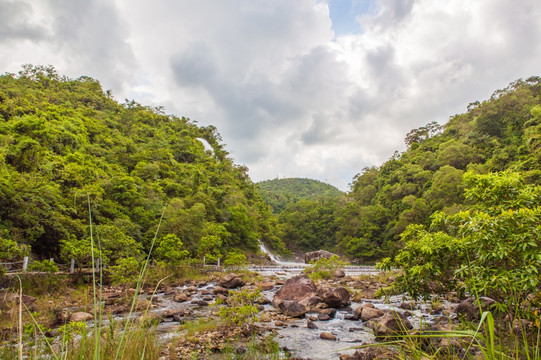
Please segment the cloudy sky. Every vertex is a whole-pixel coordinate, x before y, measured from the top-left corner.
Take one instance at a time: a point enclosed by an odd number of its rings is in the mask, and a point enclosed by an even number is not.
[[[236,163],[247,165],[254,181],[283,177],[305,177],[319,179],[346,190],[353,177],[366,166],[381,165],[397,150],[404,150],[403,138],[408,131],[434,121],[444,124],[451,115],[464,112],[469,102],[487,99],[494,90],[502,88],[517,79],[541,74],[541,0],[189,0],[39,0],[0,0],[0,73],[17,72],[24,63],[52,65],[61,73],[74,78],[83,75],[94,77],[120,101],[129,97],[145,105],[164,106],[167,113],[188,117],[203,125],[213,124],[217,127]]]

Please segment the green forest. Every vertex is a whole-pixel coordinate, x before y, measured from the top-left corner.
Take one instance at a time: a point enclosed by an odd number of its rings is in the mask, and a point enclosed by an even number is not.
[[[279,220],[284,232],[284,242],[290,249],[307,251],[322,248],[340,253],[355,262],[370,263],[395,254],[404,245],[401,235],[410,224],[430,225],[432,214],[438,211],[451,215],[472,207],[474,202],[465,197],[465,182],[463,178],[466,173],[485,174],[505,171],[518,172],[522,183],[541,185],[541,80],[538,76],[516,81],[506,88],[495,92],[488,100],[469,104],[466,113],[453,116],[443,125],[434,122],[410,131],[404,138],[408,149],[402,153],[397,152],[381,166],[366,167],[353,179],[350,190],[345,196],[332,196],[318,198],[303,198],[302,194],[312,191],[296,190],[301,202],[287,190],[275,189],[279,193],[268,201],[279,214]],[[282,199],[293,199],[284,204]]]
[[[324,249],[336,252],[357,263],[373,263],[385,257],[393,256],[404,246],[403,233],[412,224],[430,226],[433,213],[440,211],[450,216],[473,207],[474,202],[465,195],[465,174],[486,174],[505,171],[518,173],[523,184],[541,185],[541,79],[537,77],[515,81],[506,88],[495,92],[488,100],[469,104],[467,113],[453,116],[443,126],[435,122],[411,131],[405,136],[406,152],[396,153],[382,165],[365,168],[353,179],[347,194],[325,183],[307,179],[276,179],[255,184],[249,179],[248,168],[233,163],[215,126],[200,126],[189,119],[165,114],[162,108],[152,108],[127,100],[120,104],[94,79],[85,76],[75,79],[60,76],[52,67],[26,65],[18,74],[6,74],[0,77],[0,237],[3,260],[13,260],[30,251],[36,259],[56,258],[62,262],[74,257],[79,263],[89,262],[91,226],[100,241],[101,254],[107,263],[114,264],[123,258],[140,258],[149,252],[152,240],[159,226],[159,235],[153,257],[158,260],[173,262],[188,258],[225,259],[246,252],[257,253],[260,239],[278,254]]]
[[[116,102],[109,91],[104,91],[98,81],[85,76],[75,79],[59,76],[52,67],[26,65],[18,74],[0,75],[0,257],[5,261],[16,260],[30,251],[36,259],[54,258],[58,261],[68,261],[73,257],[80,265],[90,261],[91,231],[99,242],[104,264],[115,264],[122,258],[140,259],[150,250],[151,242],[159,226],[159,234],[153,254],[155,260],[174,262],[187,258],[223,259],[247,251],[257,252],[260,239],[276,251],[283,249],[276,221],[250,178],[246,167],[233,164],[215,127],[198,125],[189,119],[164,114],[163,109],[144,106],[133,101]],[[205,151],[204,141],[212,148]]]

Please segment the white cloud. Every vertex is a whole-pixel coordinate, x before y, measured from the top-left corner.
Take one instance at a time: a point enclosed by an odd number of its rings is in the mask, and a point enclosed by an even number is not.
[[[469,102],[485,99],[495,90],[516,79],[541,74],[541,3],[537,0],[513,2],[507,0],[451,1],[417,0],[380,0],[364,4],[368,12],[358,17],[361,31],[338,36],[334,34],[328,7],[334,3],[321,0],[276,0],[188,1],[80,0],[67,3],[54,0],[40,2],[0,0],[0,41],[12,51],[0,53],[1,70],[15,72],[22,63],[54,64],[60,73],[71,76],[88,75],[97,78],[120,99],[128,97],[152,106],[165,105],[166,111],[217,127],[235,160],[249,167],[252,178],[257,181],[282,175],[326,179],[343,189],[364,166],[379,165],[391,156],[396,149],[403,149],[403,138],[409,130],[435,120],[444,123],[450,115],[464,111]]]

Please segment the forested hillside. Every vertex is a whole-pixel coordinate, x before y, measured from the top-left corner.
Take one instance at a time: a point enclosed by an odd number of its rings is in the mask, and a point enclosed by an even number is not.
[[[266,203],[270,205],[274,213],[278,214],[284,210],[285,208],[294,204],[301,200],[319,200],[339,197],[345,194],[335,187],[329,184],[317,180],[302,178],[283,178],[263,181],[258,183],[263,197]]]
[[[351,190],[346,197],[328,197],[324,199],[299,200],[285,191],[276,195],[266,194],[265,198],[279,214],[280,223],[284,232],[283,239],[288,249],[307,251],[321,248],[338,252],[357,262],[373,262],[383,257],[393,255],[402,246],[400,236],[409,224],[430,224],[431,214],[440,210],[452,214],[470,207],[464,197],[463,175],[468,171],[481,174],[506,170],[518,172],[527,183],[541,184],[541,80],[538,76],[524,80],[518,80],[505,89],[496,91],[489,100],[470,104],[466,113],[454,116],[442,126],[435,122],[409,132],[405,138],[407,149],[404,153],[397,153],[381,166],[366,168],[353,179]],[[271,182],[263,182],[260,187],[267,192],[265,186],[276,185]]]
[[[25,66],[18,75],[6,74],[0,77],[0,239],[3,244],[27,244],[37,257],[80,257],[89,256],[90,218],[94,226],[94,235],[99,238],[105,259],[111,263],[126,256],[140,257],[148,250],[164,211],[158,238],[156,255],[168,256],[167,247],[178,251],[180,256],[202,257],[225,256],[236,249],[257,250],[259,238],[275,249],[283,247],[276,235],[276,223],[254,184],[249,179],[246,168],[233,163],[213,126],[201,127],[188,119],[164,114],[161,108],[150,108],[129,100],[121,104],[112,99],[111,93],[103,91],[98,81],[87,77],[72,79],[61,77],[52,68]],[[213,150],[206,150],[202,142],[207,142]]]
[[[336,228],[334,216],[338,205],[344,198],[345,194],[333,186],[316,180],[296,178],[287,178],[264,181],[259,183],[263,197],[277,215],[282,231],[282,238],[288,249],[297,252],[304,252],[322,249],[334,249]]]
[[[429,225],[431,214],[439,210],[452,214],[469,207],[464,198],[463,174],[468,170],[480,174],[509,170],[521,173],[527,183],[541,184],[541,78],[533,77],[525,81],[518,80],[505,89],[496,91],[489,100],[470,104],[466,113],[454,116],[442,127],[435,123],[410,131],[405,139],[408,150],[401,154],[397,153],[380,167],[366,168],[355,177],[346,204],[336,212],[336,225],[339,229],[336,235],[337,249],[355,259],[370,260],[393,254],[400,245],[400,235],[409,223]]]

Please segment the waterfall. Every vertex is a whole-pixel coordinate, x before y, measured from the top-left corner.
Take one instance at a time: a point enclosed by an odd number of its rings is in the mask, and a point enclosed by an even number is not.
[[[259,241],[260,245],[260,250],[265,254],[269,256],[272,261],[276,263],[280,263],[280,260],[272,253],[271,253],[261,241]]]

